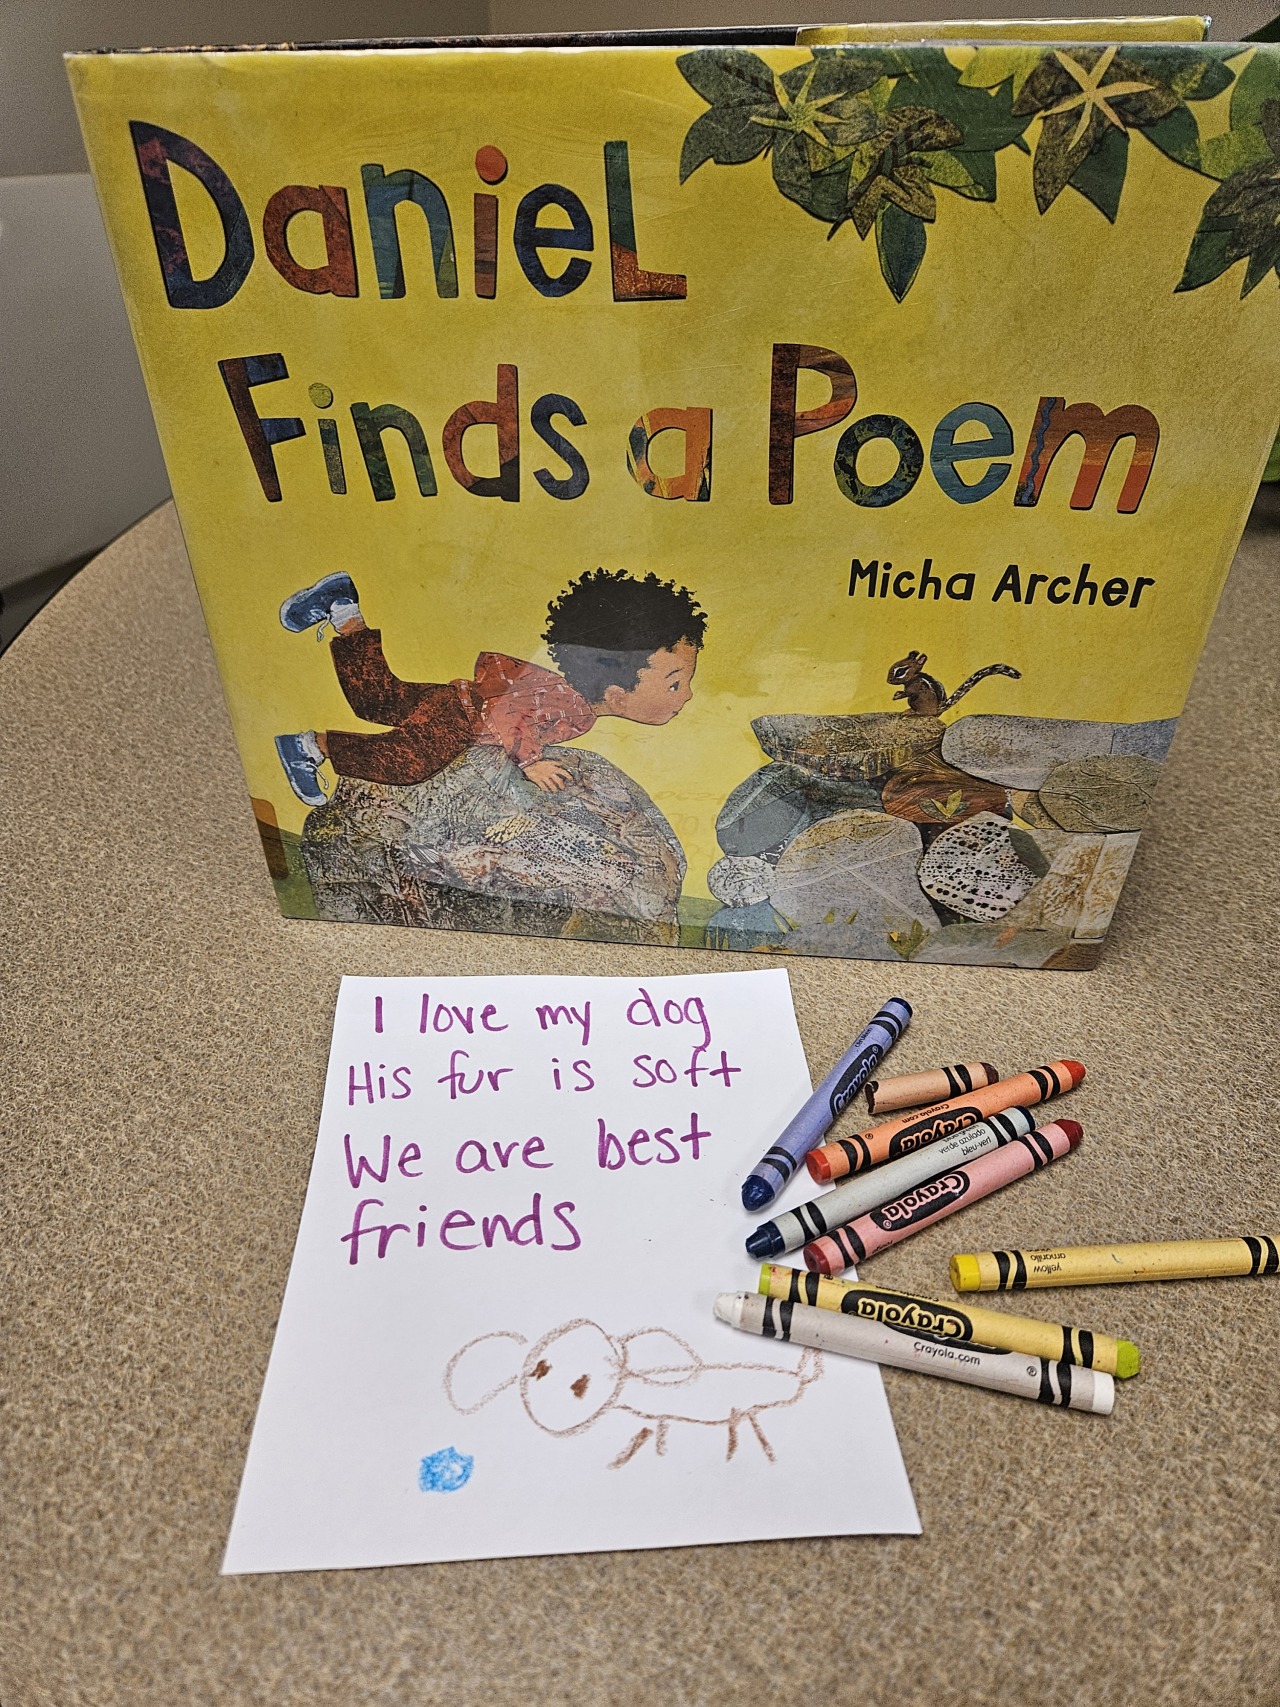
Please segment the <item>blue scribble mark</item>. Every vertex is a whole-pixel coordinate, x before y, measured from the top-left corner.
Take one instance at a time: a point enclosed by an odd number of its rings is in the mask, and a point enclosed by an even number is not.
[[[464,1455],[451,1446],[423,1458],[419,1468],[418,1485],[422,1492],[452,1492],[461,1489],[470,1479],[474,1465],[474,1457]]]

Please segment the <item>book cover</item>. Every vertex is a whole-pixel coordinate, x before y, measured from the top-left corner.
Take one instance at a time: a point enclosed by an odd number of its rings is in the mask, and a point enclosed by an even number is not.
[[[69,73],[279,905],[293,917],[883,959],[1082,969],[1096,962],[1147,812],[1178,811],[1157,784],[1280,411],[1280,48],[1204,42],[1185,20],[1154,41],[1118,24],[1111,40],[872,41],[769,36],[541,45],[390,44],[72,55]]]

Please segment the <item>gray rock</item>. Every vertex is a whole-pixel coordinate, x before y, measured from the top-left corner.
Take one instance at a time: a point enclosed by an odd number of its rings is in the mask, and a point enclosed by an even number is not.
[[[1097,858],[1089,883],[1083,896],[1073,934],[1076,939],[1101,941],[1106,936],[1139,840],[1137,832],[1107,835]]]
[[[343,777],[329,802],[307,815],[302,838],[303,859],[321,918],[637,940],[674,941],[676,910],[685,870],[684,854],[668,823],[640,786],[607,760],[585,749],[552,746],[546,753],[570,770],[572,783],[561,793],[545,794],[532,785],[498,746],[473,746],[436,777],[412,787],[392,787]]]
[[[788,934],[784,921],[780,920],[769,903],[765,901],[742,907],[723,907],[713,914],[706,924],[705,944],[709,948],[725,950],[748,951],[785,946]]]
[[[1141,755],[1110,755],[1073,760],[1058,765],[1039,788],[1039,801],[1060,827],[1078,833],[1138,831],[1145,822],[1161,768],[1156,761]]]
[[[942,742],[943,758],[957,768],[1017,790],[1038,790],[1057,765],[1074,760],[1112,754],[1139,755],[1159,763],[1167,752],[1176,724],[1176,718],[1132,724],[1010,715],[977,714],[959,718],[947,727]]]
[[[1033,969],[1044,967],[1058,961],[1071,944],[1067,933],[1050,929],[1015,929],[1010,925],[1011,914],[1001,922],[988,924],[972,923],[949,925],[929,937],[916,958],[917,963],[994,966]]]
[[[707,877],[708,888],[715,898],[731,908],[739,908],[768,900],[774,870],[769,863],[755,856],[726,856],[711,867]]]
[[[1031,791],[1012,790],[1011,795],[1011,803],[1015,816],[1034,829],[1056,829],[1054,821],[1040,802],[1038,792]]]
[[[1115,725],[1116,732],[1111,749],[1112,754],[1138,754],[1149,758],[1158,763],[1164,763],[1177,728],[1178,718],[1170,718],[1137,723]]]
[[[1075,934],[1098,859],[1107,839],[1100,835],[1076,835],[1030,832],[1050,856],[1049,870],[1032,891],[1007,914],[1004,922],[1009,929],[1046,929],[1060,932],[1069,937]]]
[[[922,845],[918,829],[908,821],[858,809],[834,815],[808,828],[787,847],[775,867],[770,893],[771,905],[800,936],[787,944],[805,952],[823,952],[869,958],[883,958],[896,954],[891,938],[901,945],[918,944],[922,935],[937,928],[939,919],[921,893],[916,876]]]
[[[765,716],[753,720],[752,728],[767,756],[825,777],[870,781],[887,775],[920,754],[938,750],[945,726],[936,718],[895,713],[868,713],[850,716],[789,714]]]
[[[919,867],[919,885],[928,896],[964,918],[978,922],[1002,919],[1035,885],[1041,874],[1022,861],[1011,840],[1008,821],[995,813],[982,812],[945,831],[932,842]]]
[[[857,779],[846,781],[821,777],[792,764],[773,762],[759,770],[732,791],[718,817],[717,838],[727,855],[752,855],[779,849],[810,824],[839,810],[859,808],[877,810],[880,805],[879,795],[871,784]]]

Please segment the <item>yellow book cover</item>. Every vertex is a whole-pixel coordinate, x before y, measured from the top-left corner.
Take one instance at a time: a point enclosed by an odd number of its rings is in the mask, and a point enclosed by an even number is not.
[[[1280,412],[1280,48],[1130,36],[1108,41],[800,41],[785,32],[557,45],[412,43],[71,55],[69,72],[270,870],[283,911],[298,917],[871,958],[1076,969],[1095,963],[1147,812]]]

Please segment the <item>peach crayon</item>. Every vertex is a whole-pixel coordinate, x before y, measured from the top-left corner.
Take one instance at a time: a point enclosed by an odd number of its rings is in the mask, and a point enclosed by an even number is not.
[[[948,1136],[990,1115],[1010,1108],[1031,1106],[1075,1089],[1085,1078],[1085,1067],[1077,1061],[1059,1060],[936,1104],[922,1111],[909,1113],[846,1138],[838,1139],[811,1150],[804,1160],[814,1181],[823,1185],[906,1154],[920,1146]]]
[[[958,1064],[881,1080],[872,1080],[864,1087],[869,1113],[878,1116],[892,1111],[919,1108],[969,1093],[997,1082],[1001,1076],[995,1067],[985,1061]]]

